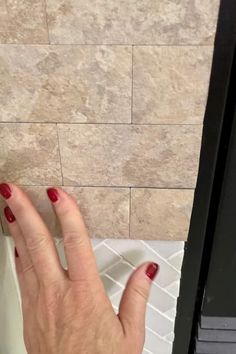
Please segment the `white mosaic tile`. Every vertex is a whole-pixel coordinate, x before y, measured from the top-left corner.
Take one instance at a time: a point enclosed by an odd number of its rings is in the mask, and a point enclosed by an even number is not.
[[[181,271],[182,264],[183,260],[183,256],[184,254],[183,250],[179,252],[168,258],[168,262],[178,270]]]
[[[102,275],[101,278],[102,281],[105,289],[107,293],[108,293],[110,297],[111,296],[116,293],[120,290],[120,286],[118,285],[112,280],[105,275]]]
[[[166,287],[174,281],[179,280],[180,275],[179,271],[170,264],[165,258],[161,256],[150,247],[147,242],[138,241],[134,240],[125,240],[125,242],[121,240],[109,240],[111,239],[105,241],[105,244],[109,245],[112,249],[121,255],[122,257],[135,266],[137,266],[143,262],[150,261],[157,262],[160,266],[160,271],[158,277],[158,284],[162,287]],[[170,241],[170,248],[172,243],[171,241]]]
[[[146,313],[146,336],[143,354],[172,354],[172,343],[174,339],[174,327],[176,312],[177,297],[179,293],[180,271],[182,262],[184,246],[184,242],[170,241],[155,241],[121,240],[109,239],[101,241],[98,245],[96,238],[92,243],[95,250],[95,254],[101,275],[116,283],[116,287],[106,279],[107,284],[106,288],[114,309],[117,313],[125,284],[133,270],[140,264],[146,261],[155,261],[160,264],[160,272],[152,286]]]
[[[137,266],[146,261],[157,261],[160,265],[161,271],[152,286],[149,298],[146,314],[146,333],[144,350],[142,354],[171,354],[174,337],[174,328],[176,312],[176,305],[179,292],[180,272],[179,272],[182,261],[184,243],[173,241],[154,241],[122,240],[106,239],[108,240],[99,240],[93,239],[92,243],[100,275],[106,291],[112,303],[114,310],[118,313],[119,306],[124,287],[130,275]],[[56,240],[57,247],[63,265],[66,266],[66,261],[64,253],[62,240]]]
[[[160,310],[160,311],[164,313],[170,309],[175,308],[176,306],[176,297],[171,294],[170,294],[164,289],[153,283],[150,294],[149,299],[149,303]]]
[[[94,252],[95,254],[97,265],[99,272],[101,272],[113,265],[115,263],[119,262],[121,259],[121,257],[119,256],[113,251],[106,247],[106,245],[102,243],[96,248]]]
[[[131,273],[132,273],[135,268],[136,267],[133,267],[129,264],[126,262],[119,262],[119,263],[115,265],[106,272],[109,276],[119,282],[123,285],[125,286],[128,280]]]
[[[172,283],[167,286],[166,289],[169,293],[176,297],[178,297],[179,293],[180,281],[176,281]]]
[[[147,326],[162,337],[166,337],[165,336],[173,331],[173,321],[168,318],[163,314],[149,305],[148,304],[146,311],[146,322]]]
[[[145,244],[145,243],[161,256],[164,258],[168,259],[172,255],[180,251],[183,251],[185,243],[186,242],[180,241],[159,241],[151,240],[149,241],[143,241],[141,242]]]
[[[172,342],[170,342],[157,335],[151,331],[147,329],[146,330],[145,345],[145,349],[146,349],[152,352],[150,353],[157,354],[171,354],[172,350]]]

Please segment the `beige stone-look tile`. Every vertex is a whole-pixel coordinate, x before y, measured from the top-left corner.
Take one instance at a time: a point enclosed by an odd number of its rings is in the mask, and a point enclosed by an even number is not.
[[[212,58],[213,50],[213,46],[162,46],[160,47],[146,46],[134,47],[134,64],[133,73],[134,77],[133,90],[133,123],[162,124],[199,124],[203,122],[208,90]]]
[[[13,123],[0,123],[0,143],[1,147],[0,158],[0,180],[14,183],[30,185],[39,184],[43,185],[52,184],[61,184],[62,177],[61,176],[60,160],[56,125],[52,124],[35,124]]]
[[[21,186],[23,185],[19,186],[26,192],[32,201],[34,205],[37,209],[49,229],[55,237],[59,237],[60,235],[60,228],[51,204],[47,196],[46,191],[47,186]],[[4,233],[7,235],[9,235],[8,223],[3,215],[3,209],[5,206],[5,202],[4,202],[1,197],[0,204],[1,214]]]
[[[132,186],[147,187],[176,188],[194,188],[197,174],[202,127],[199,125],[192,125],[188,126],[180,125],[157,125],[153,126],[141,125],[117,125],[107,124],[103,125],[59,124],[59,137],[64,184],[68,185],[91,186],[117,186],[128,187]]]
[[[219,0],[203,1],[190,0],[174,1],[164,0],[160,1],[154,0],[128,0],[112,0],[108,1],[104,0],[95,0],[91,1],[77,0],[47,0],[47,9],[50,38],[52,43],[99,44],[195,44],[212,43],[214,39]]]
[[[104,238],[110,237],[113,238],[129,238],[129,200],[130,192],[128,188],[89,188],[67,187],[63,187],[63,189],[73,196],[79,205],[89,231],[90,237],[97,238],[95,237]],[[27,192],[48,226],[50,230],[55,237],[60,237],[61,235],[60,228],[46,193],[46,187],[38,186],[23,186],[23,189]],[[9,234],[5,218],[2,219],[5,234]],[[4,203],[1,199],[1,211]]]
[[[13,45],[6,48],[3,44],[0,48],[0,121],[46,122],[85,123],[129,123],[131,119],[131,92],[132,52],[131,47],[123,46],[24,46]]]
[[[131,188],[131,212],[130,237],[134,239],[147,239],[170,240],[186,240],[188,232],[193,200],[194,192],[193,190],[179,190],[173,189],[169,190],[165,189],[135,189]]]
[[[80,206],[81,211],[85,218],[86,224],[90,232],[90,236],[94,238],[98,237],[101,238],[129,238],[129,212],[130,192],[128,188],[87,188],[69,187],[62,187],[77,200]]]
[[[47,25],[46,21],[45,4],[44,0],[0,0],[0,43],[13,43],[36,44],[49,43]]]

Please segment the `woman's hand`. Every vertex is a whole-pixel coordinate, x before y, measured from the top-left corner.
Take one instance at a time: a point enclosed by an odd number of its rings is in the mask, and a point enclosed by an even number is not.
[[[76,202],[60,188],[50,188],[47,192],[61,225],[68,270],[64,270],[60,263],[59,258],[52,237],[40,216],[25,193],[18,186],[2,183],[0,187],[0,193],[5,199],[8,205],[4,210],[9,226],[10,232],[14,239],[16,247],[16,267],[21,291],[24,327],[24,339],[28,354],[140,354],[143,348],[145,332],[145,310],[152,279],[157,272],[159,266],[154,263],[142,264],[130,277],[122,298],[118,315],[116,315],[105,292],[96,267],[96,262],[86,228]]]

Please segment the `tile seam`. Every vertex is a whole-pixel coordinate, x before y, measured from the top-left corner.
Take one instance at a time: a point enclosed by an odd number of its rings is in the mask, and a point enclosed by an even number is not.
[[[134,51],[134,47],[132,44],[132,54],[131,59],[132,57],[131,62],[131,124],[133,124],[133,83],[134,77],[133,72],[134,74],[133,67]]]
[[[131,199],[131,188],[129,188],[129,239],[131,239],[131,213],[132,209],[131,211],[132,206]]]
[[[190,188],[186,187],[162,187],[142,186],[131,186],[133,187],[127,186],[114,186],[94,185],[72,185],[64,184],[61,186],[68,188],[87,188],[87,189],[91,188],[95,188],[100,189],[98,188],[117,189],[122,189],[126,190],[131,189],[145,189],[164,190],[179,190],[194,191],[195,189],[195,187]],[[48,184],[32,184],[26,185],[28,184],[23,184],[19,183],[19,186],[26,187],[44,187],[51,186]],[[185,242],[185,240],[178,240],[180,242]],[[56,186],[61,187],[58,184],[54,186]],[[172,240],[175,241],[177,241],[176,240]]]
[[[119,47],[120,46],[127,47],[131,46],[140,47],[214,47],[214,42],[211,44],[197,44],[199,43],[193,44],[180,44],[176,43],[170,44],[161,44],[155,43],[157,44],[133,43],[122,44],[118,43],[117,44],[113,43],[95,43],[91,44],[87,43],[54,43],[50,41],[50,43],[0,43],[0,46],[6,46],[4,45],[11,46],[62,46],[111,46],[115,46]]]
[[[48,43],[49,46],[51,44],[50,41],[49,27],[48,22],[47,5],[47,0],[43,0],[44,14],[46,27],[47,31]],[[35,45],[37,45],[36,43]]]
[[[63,169],[62,165],[61,152],[60,142],[58,128],[58,124],[56,123],[57,138],[58,144],[59,161],[60,163],[61,179],[62,186],[64,186],[64,182]]]
[[[193,127],[197,126],[199,127],[203,127],[203,123],[178,123],[174,124],[170,123],[129,123],[126,122],[122,123],[114,123],[110,122],[104,123],[101,122],[97,123],[96,122],[92,123],[72,122],[69,123],[67,122],[39,121],[0,121],[0,124],[25,124],[29,125],[30,124],[51,125],[59,124],[60,125],[85,125],[89,126],[91,125],[95,125],[100,126],[98,125],[113,126],[166,126],[173,127],[180,126],[178,127],[185,126],[189,127],[187,126]]]

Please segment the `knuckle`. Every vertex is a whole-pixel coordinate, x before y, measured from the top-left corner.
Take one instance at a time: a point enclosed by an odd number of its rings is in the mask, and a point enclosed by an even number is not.
[[[146,302],[147,302],[147,293],[145,289],[139,286],[140,287],[134,286],[131,287],[131,292],[132,290],[135,294],[136,295]]]
[[[33,235],[35,236],[30,237],[26,239],[26,245],[27,249],[31,252],[34,252],[46,247],[48,244],[48,239],[46,235],[41,233],[37,233]]]
[[[65,231],[64,234],[64,245],[69,248],[71,248],[76,244],[83,245],[84,243],[83,238],[80,237],[78,232],[76,231]]]

